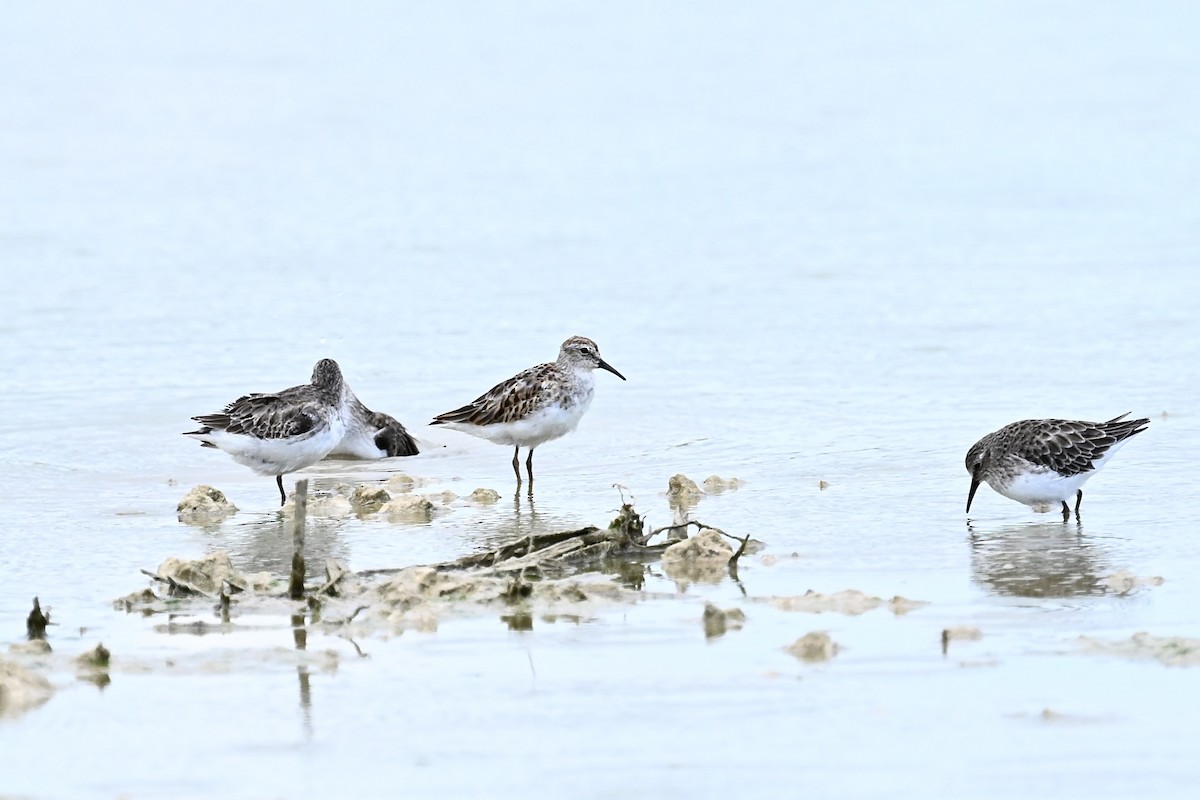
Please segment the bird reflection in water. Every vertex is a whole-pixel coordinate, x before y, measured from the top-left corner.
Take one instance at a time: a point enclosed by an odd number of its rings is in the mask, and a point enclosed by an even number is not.
[[[1071,526],[1057,522],[1006,526],[984,532],[969,525],[973,583],[999,595],[1036,598],[1057,598],[1105,594],[1106,588],[1102,578],[1110,572],[1105,550],[1084,533],[1081,525]]]

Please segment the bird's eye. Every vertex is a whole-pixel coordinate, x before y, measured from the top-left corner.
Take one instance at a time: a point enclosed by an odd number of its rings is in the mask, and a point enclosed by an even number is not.
[[[581,353],[585,355],[591,355],[592,353],[591,349],[587,347],[582,347],[581,349]]]

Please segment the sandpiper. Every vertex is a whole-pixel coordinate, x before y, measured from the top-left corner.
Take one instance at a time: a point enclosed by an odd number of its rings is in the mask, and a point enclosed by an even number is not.
[[[350,398],[346,434],[326,457],[353,458],[371,460],[393,457],[418,455],[419,450],[413,438],[399,421],[387,414],[371,411],[347,388]]]
[[[318,462],[333,450],[342,440],[347,430],[352,394],[346,386],[338,364],[330,359],[322,359],[314,366],[311,383],[293,387],[278,392],[248,394],[232,402],[220,413],[191,417],[203,426],[199,430],[183,434],[200,440],[202,446],[219,448],[230,454],[235,461],[263,475],[275,475],[282,505],[286,500],[282,476]]]
[[[563,342],[556,361],[532,367],[497,385],[472,402],[460,408],[438,415],[431,423],[468,433],[502,445],[514,446],[513,467],[519,489],[522,480],[519,464],[520,447],[529,447],[526,464],[531,492],[533,484],[532,458],[534,449],[542,443],[558,438],[574,430],[591,403],[594,393],[593,369],[605,369],[625,381],[624,376],[602,359],[595,341],[575,335]]]
[[[1042,512],[1049,511],[1060,503],[1064,522],[1070,518],[1069,498],[1075,497],[1074,509],[1077,522],[1082,498],[1082,485],[1105,464],[1127,439],[1147,429],[1149,419],[1126,420],[1127,413],[1104,422],[1095,422],[1054,419],[1021,420],[1008,425],[984,437],[972,446],[966,456],[965,465],[972,478],[966,509],[968,514],[975,494],[981,482],[985,482],[998,493]]]

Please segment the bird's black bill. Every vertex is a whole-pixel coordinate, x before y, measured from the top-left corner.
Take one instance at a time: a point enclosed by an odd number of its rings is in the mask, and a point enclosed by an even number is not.
[[[971,483],[966,509],[966,513],[969,513],[972,502],[980,483],[979,479],[973,479]]]
[[[623,380],[627,380],[624,376],[614,368],[603,360],[599,359],[598,367],[610,372]]]

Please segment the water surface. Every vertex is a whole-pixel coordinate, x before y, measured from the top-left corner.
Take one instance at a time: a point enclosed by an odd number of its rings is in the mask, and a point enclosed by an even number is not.
[[[1196,670],[1080,653],[1077,637],[1199,636],[1197,509],[1187,466],[1200,443],[1196,411],[1200,238],[1197,14],[1189,4],[926,4],[919,12],[883,4],[607,4],[602,7],[277,3],[156,6],[67,2],[10,9],[0,34],[1,188],[0,485],[4,487],[0,642],[18,642],[32,595],[53,607],[55,652],[77,653],[101,641],[128,663],[103,690],[63,673],[48,704],[0,724],[0,794],[35,797],[392,795],[621,796],[781,795],[801,784],[823,796],[1187,796],[1195,782]],[[701,501],[696,517],[768,544],[732,581],[677,587],[656,569],[645,586],[657,598],[579,622],[536,620],[532,632],[513,632],[496,616],[445,622],[436,632],[360,642],[310,635],[309,650],[338,652],[338,668],[301,674],[269,653],[296,647],[288,619],[245,620],[257,630],[221,636],[167,635],[110,607],[165,558],[228,549],[242,569],[281,569],[290,552],[271,482],[177,434],[238,395],[301,383],[318,357],[336,357],[362,400],[408,423],[427,445],[421,457],[374,464],[326,463],[306,473],[326,485],[408,472],[430,481],[421,491],[501,490],[496,506],[456,504],[424,526],[357,517],[313,520],[312,563],[331,555],[360,570],[448,560],[520,534],[606,523],[620,506],[619,483],[656,526],[671,520],[664,493],[671,474],[739,476],[745,487]],[[964,452],[982,434],[1025,416],[1107,418],[1129,410],[1153,423],[1087,485],[1081,526],[1035,514],[984,489],[967,524]],[[535,502],[513,499],[507,450],[423,424],[526,366],[549,359],[569,334],[590,335],[628,383],[598,372],[596,401],[575,435],[540,448]],[[788,614],[745,598],[851,588],[931,603],[903,617]],[[244,510],[215,529],[179,524],[174,505],[196,483],[218,485]],[[804,665],[782,649],[810,630],[826,630],[844,649],[827,665]],[[699,621],[705,600],[746,609],[747,627],[707,642]],[[1119,569],[1166,582],[1118,596],[1102,580]],[[984,638],[940,648],[942,628],[978,626]]]

